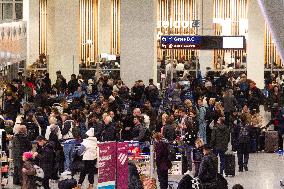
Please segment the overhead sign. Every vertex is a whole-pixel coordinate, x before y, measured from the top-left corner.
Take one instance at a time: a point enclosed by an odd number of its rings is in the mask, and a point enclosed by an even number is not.
[[[245,47],[245,37],[243,36],[176,36],[173,35],[169,36],[161,36],[160,44],[162,49],[196,49],[205,50],[224,49],[244,49]]]

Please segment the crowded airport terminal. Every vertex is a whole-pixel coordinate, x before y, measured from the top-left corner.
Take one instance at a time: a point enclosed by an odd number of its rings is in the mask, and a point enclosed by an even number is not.
[[[279,189],[284,188],[284,153],[283,149],[284,131],[284,45],[284,0],[0,0],[0,189]]]

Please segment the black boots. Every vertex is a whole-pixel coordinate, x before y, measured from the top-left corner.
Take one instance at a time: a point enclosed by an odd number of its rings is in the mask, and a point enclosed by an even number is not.
[[[239,172],[243,172],[243,167],[241,165],[239,168]]]
[[[244,170],[247,171],[248,171],[248,169],[247,165],[244,165]]]

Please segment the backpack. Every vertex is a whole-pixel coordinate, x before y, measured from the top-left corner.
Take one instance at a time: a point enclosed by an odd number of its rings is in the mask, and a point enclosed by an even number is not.
[[[76,187],[77,186],[77,182],[76,179],[72,178],[71,179],[67,179],[63,180],[58,183],[58,188],[61,189],[71,189]]]
[[[249,141],[250,141],[250,139],[248,127],[247,125],[243,125],[240,127],[239,136],[239,142],[241,143],[245,143]]]

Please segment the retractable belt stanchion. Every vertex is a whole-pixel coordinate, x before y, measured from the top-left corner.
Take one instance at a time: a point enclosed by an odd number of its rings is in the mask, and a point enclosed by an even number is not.
[[[151,141],[150,148],[150,177],[153,178],[154,178],[154,146],[152,142]]]

